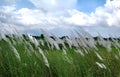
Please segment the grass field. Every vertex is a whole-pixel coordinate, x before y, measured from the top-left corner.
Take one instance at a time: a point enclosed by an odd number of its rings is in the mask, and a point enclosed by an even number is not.
[[[102,37],[98,37],[98,39],[93,39],[92,37],[86,38],[82,37],[80,38],[70,37],[66,37],[62,39],[60,39],[54,36],[55,37],[51,38],[47,35],[44,36],[44,38],[36,38],[29,35],[25,36],[19,35],[9,35],[7,36],[0,36],[0,77],[120,77],[120,40],[118,39],[113,38],[109,39],[103,39]]]

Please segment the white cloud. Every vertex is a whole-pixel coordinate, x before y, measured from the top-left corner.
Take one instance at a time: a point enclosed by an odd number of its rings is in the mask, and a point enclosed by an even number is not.
[[[81,26],[115,26],[120,27],[120,0],[116,0],[110,1],[108,0],[105,5],[101,7],[97,7],[95,11],[96,12],[93,12],[89,14],[84,13],[77,10],[72,10],[70,11],[71,15],[70,17],[64,19],[69,23],[70,23]]]
[[[39,12],[39,10],[32,10],[27,8],[23,8],[17,11],[15,14],[20,16],[17,16],[17,18],[18,20],[17,20],[19,23],[22,23],[23,25],[33,25],[33,24],[39,24],[43,22],[41,20],[38,19],[42,16],[40,16],[41,12]],[[40,14],[39,14],[40,13]]]
[[[83,13],[76,10],[70,10],[67,12],[71,14],[71,17],[65,18],[65,21],[72,24],[79,25],[86,25],[88,17],[88,15]]]
[[[1,23],[4,23],[14,25],[18,30],[23,31],[31,31],[35,30],[35,31],[39,29],[45,29],[49,30],[57,28],[57,29],[60,28],[66,30],[63,28],[70,28],[68,29],[78,26],[95,26],[97,28],[99,26],[105,26],[107,27],[114,26],[118,28],[120,28],[120,0],[116,0],[110,1],[108,0],[105,5],[101,7],[97,7],[95,11],[89,14],[84,13],[79,11],[75,9],[67,9],[73,7],[74,7],[76,3],[76,0],[65,0],[67,1],[59,0],[53,0],[52,2],[49,0],[48,1],[48,2],[45,0],[31,0],[31,1],[36,7],[45,9],[47,12],[42,11],[44,10],[38,9],[34,9],[22,8],[18,10],[16,10],[15,6],[3,6],[0,11],[0,19]],[[59,1],[61,3],[58,5]],[[68,3],[67,5],[65,4]],[[72,3],[73,1],[73,5]],[[63,9],[64,8],[66,9]],[[61,10],[62,9],[64,10]]]
[[[95,16],[97,21],[102,23],[104,21],[107,25],[105,26],[116,26],[120,27],[120,22],[119,24],[120,20],[120,8],[119,10],[120,6],[120,0],[112,0],[114,1],[107,0],[106,5],[105,3],[104,7],[98,7],[95,12],[93,16]]]

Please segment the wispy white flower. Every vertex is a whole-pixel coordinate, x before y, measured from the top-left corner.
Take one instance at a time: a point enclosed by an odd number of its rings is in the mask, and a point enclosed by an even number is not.
[[[42,56],[44,60],[46,66],[49,67],[49,64],[47,58],[44,54],[42,50],[43,49],[38,48],[39,52]]]
[[[106,66],[102,63],[96,62],[97,65],[101,68],[107,69],[106,68]]]
[[[78,53],[82,56],[84,56],[84,53],[79,49],[74,51]]]
[[[11,46],[14,53],[16,57],[19,61],[21,60],[20,56],[16,48],[12,46]]]
[[[95,52],[98,58],[102,61],[103,61],[103,58],[96,52]]]

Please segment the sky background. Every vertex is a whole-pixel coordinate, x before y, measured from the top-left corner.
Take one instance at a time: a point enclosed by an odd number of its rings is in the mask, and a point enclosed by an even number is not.
[[[120,37],[120,0],[0,0],[0,32],[3,33],[10,32],[12,33],[14,29],[22,33],[28,33],[34,35],[39,35],[41,29],[48,31],[58,36],[67,35],[73,30],[79,29],[83,29],[89,33],[93,36],[95,36],[99,34],[106,37],[111,36],[109,35]]]

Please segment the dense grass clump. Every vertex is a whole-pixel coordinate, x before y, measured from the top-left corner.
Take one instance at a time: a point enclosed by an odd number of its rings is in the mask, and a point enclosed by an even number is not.
[[[45,36],[41,38],[38,37],[36,38],[29,35],[25,36],[19,35],[8,35],[4,37],[1,37],[0,40],[0,77],[120,77],[120,43],[119,39],[112,38],[110,39],[105,39],[100,36],[99,37],[95,39],[91,37],[87,38],[82,37],[78,38],[72,37],[65,37],[60,39],[54,36],[52,38],[47,35],[43,35]]]

